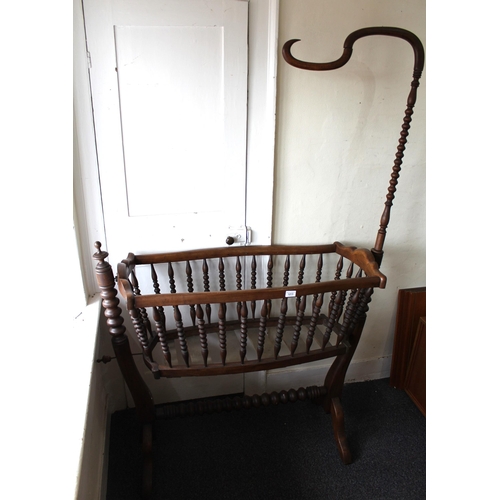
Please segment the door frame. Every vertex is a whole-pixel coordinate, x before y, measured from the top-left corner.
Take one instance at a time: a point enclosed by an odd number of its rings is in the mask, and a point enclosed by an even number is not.
[[[247,150],[247,186],[246,223],[252,230],[252,244],[271,244],[275,142],[276,86],[277,81],[279,0],[248,0],[249,6],[248,99]],[[83,278],[88,296],[96,294],[98,289],[94,274],[91,255],[94,241],[100,240],[106,249],[106,231],[100,191],[98,158],[96,149],[89,67],[90,61],[87,53],[84,14],[81,0],[73,0],[74,24],[73,64],[74,78],[74,196],[75,204],[74,221],[78,239]]]

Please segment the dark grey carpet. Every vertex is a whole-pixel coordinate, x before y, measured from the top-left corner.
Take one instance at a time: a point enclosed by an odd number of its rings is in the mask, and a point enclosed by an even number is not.
[[[425,500],[425,419],[405,393],[390,387],[387,379],[345,385],[343,399],[347,435],[354,462],[347,466],[341,462],[334,442],[330,416],[319,406],[308,401],[215,414],[156,421],[154,461],[155,473],[153,499],[186,500],[261,500],[272,499],[295,500]],[[113,414],[111,427],[107,500],[139,499],[141,469],[140,429],[131,410]]]

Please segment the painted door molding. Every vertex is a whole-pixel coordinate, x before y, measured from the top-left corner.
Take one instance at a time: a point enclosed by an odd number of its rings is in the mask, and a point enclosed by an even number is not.
[[[276,86],[279,0],[249,0],[248,83],[247,174],[246,224],[252,228],[252,244],[271,244],[274,161],[276,98]],[[107,244],[100,198],[100,183],[98,175],[92,112],[92,101],[89,77],[89,63],[85,37],[83,10],[81,0],[74,0],[74,107],[75,129],[74,193],[76,209],[75,217],[80,240],[83,275],[90,295],[97,290],[93,274],[93,263],[90,257],[94,242],[97,238]]]

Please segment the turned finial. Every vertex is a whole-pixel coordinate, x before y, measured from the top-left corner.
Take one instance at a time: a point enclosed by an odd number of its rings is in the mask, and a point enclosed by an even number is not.
[[[107,258],[109,254],[105,251],[101,251],[101,242],[97,241],[94,244],[94,246],[97,250],[97,252],[93,254],[93,258],[101,263],[103,263],[106,258]]]

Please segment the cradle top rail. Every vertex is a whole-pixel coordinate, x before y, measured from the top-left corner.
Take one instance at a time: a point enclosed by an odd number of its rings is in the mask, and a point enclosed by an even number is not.
[[[209,249],[139,255],[130,254],[118,266],[117,284],[121,295],[126,299],[127,307],[143,350],[144,360],[155,376],[173,377],[243,373],[284,367],[346,354],[350,350],[350,334],[362,323],[374,288],[385,286],[386,277],[380,272],[372,251],[336,243],[326,245],[279,245]],[[97,241],[95,257],[103,265],[108,252],[102,252]],[[159,345],[164,363],[155,361]],[[142,294],[142,285],[153,289],[154,293]],[[165,283],[171,291],[164,292]]]
[[[293,296],[300,297],[305,295],[346,290],[358,287],[363,288],[374,287],[385,288],[387,278],[379,271],[377,263],[370,250],[348,246],[337,242],[327,245],[281,245],[237,247],[228,247],[137,255],[130,253],[118,266],[118,287],[122,295],[127,301],[127,308],[190,305],[204,303],[209,299],[205,293],[210,293],[210,302],[215,303],[241,301],[253,301],[261,299],[278,299],[287,296],[287,292],[293,292]],[[134,287],[130,280],[130,276],[134,271],[136,266],[143,265],[186,263],[193,261],[230,258],[265,256],[319,255],[335,253],[356,265],[364,272],[365,277],[357,276],[346,281],[337,279],[306,284],[302,283],[271,287],[268,282],[266,289],[254,287],[245,289],[212,291],[208,290],[197,292],[191,290],[186,293],[158,293],[141,295],[134,291]],[[235,291],[238,295],[234,296]]]
[[[342,67],[350,60],[353,50],[354,43],[359,39],[369,36],[378,35],[394,37],[405,40],[412,46],[414,53],[414,65],[410,92],[408,96],[402,128],[399,139],[384,209],[380,220],[380,224],[372,251],[380,266],[383,256],[383,249],[392,207],[402,163],[414,107],[417,97],[417,90],[424,65],[425,54],[422,42],[415,34],[402,28],[380,26],[382,27],[368,27],[357,30],[348,35],[344,42],[344,49],[341,57],[334,61],[322,63],[302,61],[294,57],[291,53],[291,47],[300,39],[291,39],[284,44],[282,54],[285,61],[296,68],[315,71],[321,71],[334,70]]]

